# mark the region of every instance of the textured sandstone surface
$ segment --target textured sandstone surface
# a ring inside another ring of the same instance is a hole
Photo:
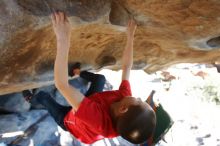
[[[129,18],[134,18],[138,23],[138,27],[135,35],[134,50],[134,69],[142,69],[149,73],[157,71],[178,63],[211,63],[220,61],[220,0],[112,0],[16,0],[1,0],[0,3],[0,88],[0,94],[2,94],[20,91],[26,88],[33,88],[53,83],[53,67],[56,51],[56,44],[55,36],[52,30],[49,14],[54,10],[58,10],[65,11],[70,18],[72,25],[72,35],[69,62],[70,64],[79,61],[83,64],[83,69],[99,69],[105,67],[112,69],[119,69],[121,64],[120,60],[125,43],[125,26]]]

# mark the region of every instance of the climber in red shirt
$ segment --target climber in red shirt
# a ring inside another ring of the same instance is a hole
[[[112,91],[103,91],[105,80],[105,76],[85,71],[80,72],[80,64],[76,65],[73,69],[72,75],[77,75],[91,82],[91,85],[87,93],[84,95],[68,83],[68,55],[70,46],[71,26],[65,13],[57,12],[52,14],[52,19],[53,27],[57,40],[57,51],[54,70],[55,84],[59,91],[63,95],[70,105],[69,107],[62,106],[54,101],[50,96],[50,95],[42,91],[33,96],[39,103],[43,104],[56,121],[59,126],[73,134],[78,140],[84,143],[89,144],[93,143],[98,140],[105,138],[112,138],[117,136],[121,136],[130,142],[136,144],[142,143],[152,136],[156,123],[156,117],[152,108],[145,102],[144,102],[139,98],[132,97],[129,80],[130,71],[133,63],[133,45],[134,35],[136,28],[136,24],[134,20],[130,20],[128,23],[127,32],[127,41],[122,58],[122,81],[118,90]]]

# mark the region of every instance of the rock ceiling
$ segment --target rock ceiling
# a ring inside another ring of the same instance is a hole
[[[50,13],[55,10],[65,11],[70,18],[72,26],[72,33],[69,63],[71,64],[77,61],[82,63],[84,69],[99,69],[104,67],[112,69],[120,69],[122,52],[125,45],[125,28],[128,18],[134,18],[138,23],[138,27],[135,35],[134,48],[134,69],[142,69],[149,73],[169,67],[171,65],[179,63],[212,63],[220,60],[220,0],[30,0],[0,0],[0,37],[0,94],[10,93],[23,90],[24,89],[38,87],[52,83],[53,79],[53,67],[56,51],[55,35],[52,30],[50,19]]]

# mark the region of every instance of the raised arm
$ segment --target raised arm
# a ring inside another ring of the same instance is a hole
[[[136,24],[134,20],[129,20],[127,28],[127,41],[126,46],[123,52],[122,61],[122,80],[129,80],[130,72],[131,69],[133,64],[133,45],[134,35],[136,28],[137,25]]]
[[[52,22],[53,24],[53,28],[56,35],[57,43],[57,50],[55,62],[54,71],[55,85],[60,92],[74,109],[77,110],[80,104],[84,97],[84,95],[82,94],[76,89],[68,83],[68,55],[70,46],[71,28],[70,24],[68,19],[63,12],[56,12],[51,15]]]

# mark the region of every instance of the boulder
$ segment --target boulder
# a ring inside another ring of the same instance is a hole
[[[14,93],[12,94],[1,95],[0,98],[0,114],[17,113],[23,112],[27,112],[30,108],[30,106],[28,102],[26,102],[22,95],[19,93]]]
[[[175,0],[177,1],[169,0],[149,0],[145,1],[129,0],[36,0],[0,0],[0,42],[0,94],[16,92],[26,89],[34,88],[53,84],[53,68],[56,51],[56,39],[51,25],[50,16],[51,12],[59,10],[66,12],[70,19],[72,26],[72,34],[69,61],[69,65],[77,61],[82,63],[83,68],[96,70],[104,67],[115,70],[120,69],[122,53],[125,45],[126,39],[125,32],[128,19],[133,18],[137,21],[138,25],[134,42],[134,64],[133,69],[142,69],[149,73],[164,69],[174,64],[181,63],[211,63],[218,62],[220,57],[220,40],[220,1],[214,0]]]

